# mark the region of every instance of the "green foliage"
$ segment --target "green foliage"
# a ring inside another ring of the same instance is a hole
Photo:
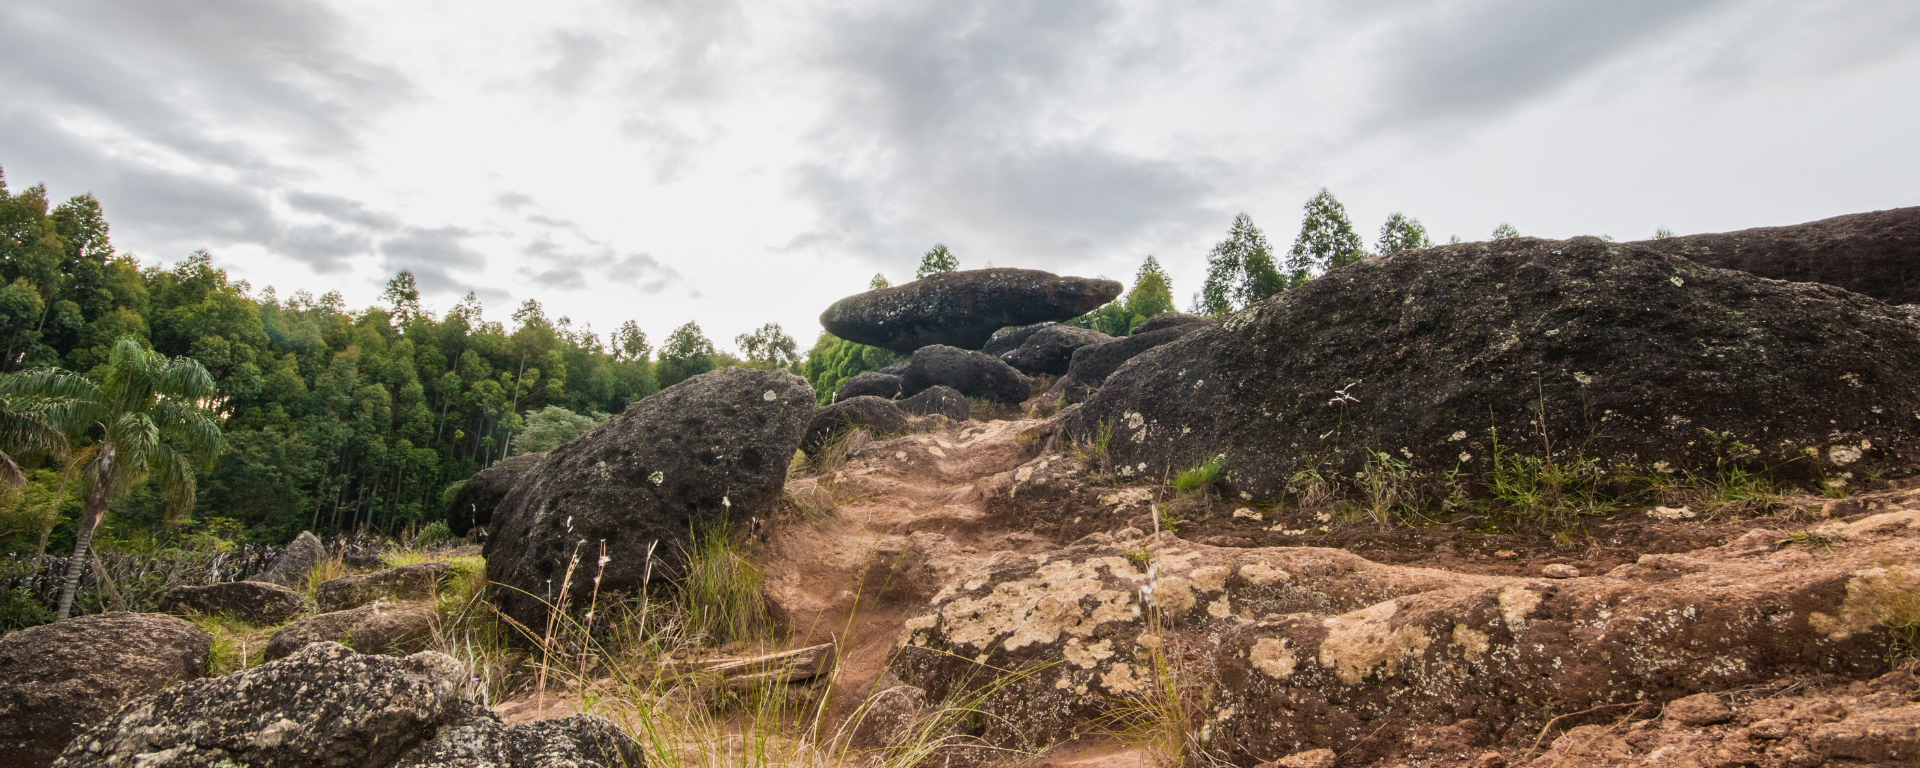
[[[916,279],[923,279],[931,275],[958,271],[958,263],[957,259],[944,244],[935,244],[923,257],[916,271]]]
[[[831,403],[841,383],[863,372],[875,371],[900,361],[902,357],[886,349],[859,344],[841,339],[823,331],[808,352],[801,374],[812,384],[819,405]]]
[[[679,584],[681,601],[685,611],[686,629],[690,638],[714,645],[753,637],[769,625],[769,610],[762,588],[764,576],[732,539],[725,523],[694,533],[692,546],[686,556],[686,574]]]
[[[1399,212],[1395,212],[1389,216],[1381,230],[1376,249],[1381,256],[1402,251],[1427,248],[1434,246],[1426,229],[1417,219],[1410,218]]]
[[[1618,505],[1601,491],[1601,469],[1594,459],[1579,457],[1558,459],[1550,455],[1534,456],[1520,455],[1510,447],[1501,444],[1496,433],[1493,438],[1493,469],[1486,479],[1487,490],[1492,498],[1494,513],[1520,523],[1568,523],[1583,515],[1601,515],[1609,513]]]
[[[1351,224],[1344,207],[1328,190],[1323,188],[1307,202],[1301,229],[1289,253],[1286,266],[1290,283],[1297,284],[1327,271],[1354,263],[1366,257],[1364,243]]]
[[[1148,319],[1156,315],[1173,311],[1175,307],[1169,278],[1155,257],[1149,254],[1144,260],[1136,276],[1133,288],[1123,298],[1104,305],[1092,312],[1066,323],[1092,329],[1113,336],[1127,336]]]
[[[1237,215],[1231,225],[1228,238],[1215,245],[1208,257],[1208,275],[1195,301],[1197,313],[1215,316],[1223,316],[1285,290],[1290,285],[1275,266],[1270,246],[1264,235],[1245,212]]]
[[[419,533],[415,535],[410,545],[416,549],[429,547],[448,542],[454,541],[458,538],[453,535],[447,522],[443,520],[436,520],[421,529]]]
[[[1675,233],[1671,229],[1664,227],[1658,227],[1654,235],[1654,239],[1668,239],[1676,237]]]
[[[767,323],[752,333],[737,335],[734,341],[753,368],[787,368],[797,363],[796,343],[792,337],[786,334],[778,323]]]
[[[1223,479],[1227,457],[1223,452],[1210,457],[1200,464],[1178,473],[1172,486],[1176,492],[1185,493],[1208,490]]]
[[[607,420],[610,415],[596,412],[582,416],[560,406],[551,405],[528,413],[524,418],[525,429],[513,438],[512,453],[517,455],[550,451],[576,438]]]
[[[870,281],[868,285],[868,290],[871,291],[879,290],[891,287],[890,282],[885,278],[883,274],[876,273]]]
[[[669,387],[686,379],[716,369],[716,352],[710,340],[706,338],[697,323],[691,321],[674,330],[660,350],[658,372],[660,386]]]
[[[1492,234],[1492,239],[1496,241],[1518,238],[1522,235],[1511,224],[1503,222],[1496,228]]]

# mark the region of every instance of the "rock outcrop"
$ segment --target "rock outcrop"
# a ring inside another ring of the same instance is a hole
[[[835,394],[836,400],[845,400],[858,397],[869,396],[890,399],[898,397],[901,393],[901,379],[899,375],[871,371],[858,374],[843,381]]]
[[[936,274],[914,282],[844,298],[831,305],[821,316],[821,324],[836,337],[905,354],[930,345],[944,345],[979,350],[998,329],[1050,320],[1065,320],[1083,315],[1118,296],[1122,285],[1110,280],[1058,276],[1050,273],[1026,269],[997,268]]]
[[[277,584],[247,581],[199,586],[186,585],[174,587],[163,596],[159,607],[162,612],[176,614],[225,615],[259,626],[270,626],[282,623],[306,611],[309,605],[305,594]]]
[[[935,386],[949,387],[968,397],[979,397],[1003,403],[1022,403],[1030,394],[1031,386],[1025,376],[1003,361],[982,353],[941,345],[922,347],[914,353],[907,372],[902,378],[903,392],[911,397]]]
[[[948,584],[921,616],[906,622],[907,641],[890,668],[902,683],[923,688],[931,700],[992,688],[984,703],[987,740],[999,746],[1040,744],[1112,715],[1117,702],[1154,697],[1169,674],[1206,697],[1196,702],[1217,752],[1244,764],[1328,748],[1357,764],[1399,754],[1435,729],[1470,719],[1489,732],[1529,739],[1560,714],[1672,701],[1704,691],[1733,690],[1815,675],[1864,681],[1887,672],[1893,639],[1878,616],[1920,572],[1920,513],[1900,511],[1822,528],[1833,549],[1780,548],[1783,532],[1758,530],[1721,547],[1679,555],[1650,555],[1602,576],[1561,580],[1477,575],[1378,564],[1344,551],[1306,547],[1243,549],[1196,545],[1165,534],[1141,539],[1095,534],[1064,550],[1008,559]],[[1695,701],[1673,711],[1704,723],[1721,716]]]
[[[290,624],[273,634],[263,653],[268,660],[283,658],[313,643],[326,642],[342,642],[360,653],[391,655],[403,655],[425,650],[430,643],[437,612],[433,603],[426,601],[401,603],[377,603],[316,615]]]
[[[1098,331],[1066,325],[1055,325],[1040,330],[1028,336],[1019,347],[1000,356],[1002,360],[1022,372],[1031,375],[1045,374],[1057,376],[1067,374],[1076,351],[1085,347],[1112,342],[1114,338]]]
[[[473,475],[461,486],[448,506],[445,513],[449,528],[456,536],[466,536],[472,529],[489,525],[496,507],[518,483],[528,470],[537,465],[546,453],[529,453],[505,459]]]
[[[1151,317],[1133,329],[1131,335],[1138,335],[1187,324],[1194,323],[1200,323],[1217,324],[1217,320],[1206,316],[1175,312],[1166,312]]]
[[[600,576],[602,594],[638,588],[646,577],[671,578],[680,572],[679,557],[691,529],[715,524],[730,513],[741,522],[754,513],[764,517],[779,501],[787,467],[814,412],[814,392],[804,380],[787,372],[730,368],[696,376],[629,406],[622,414],[549,453],[496,509],[492,534],[484,548],[494,600],[504,613],[527,627],[543,627],[550,594],[558,598],[570,559],[593,564],[603,540],[609,560]],[[569,587],[577,600],[585,601],[597,567],[578,570]]]
[[[117,712],[122,706],[176,684],[204,676],[213,638],[200,628],[171,616],[120,612],[78,617],[13,632],[0,639],[0,766],[7,768],[45,768],[81,731]]]
[[[585,715],[536,726],[505,726],[474,701],[466,669],[450,657],[428,651],[403,658],[359,654],[337,643],[316,643],[280,660],[233,674],[176,685],[126,708],[75,738],[53,765],[70,768],[138,765],[151,768],[251,765],[281,768],[385,768],[392,765],[567,765],[516,760],[546,753],[584,757],[577,765],[616,766],[635,746],[604,720]]]
[[[922,416],[928,416],[938,414],[955,421],[963,421],[971,418],[971,407],[965,396],[951,387],[935,385],[897,403],[907,413]]]
[[[1055,320],[1045,322],[999,329],[992,334],[980,350],[986,354],[997,357],[1018,348],[1035,333],[1043,329],[1059,325]]]
[[[452,563],[444,561],[431,561],[391,568],[367,574],[357,574],[339,577],[319,585],[315,592],[317,607],[324,612],[340,611],[384,600],[392,602],[431,599],[438,593],[440,586],[454,575],[456,570]]]
[[[1634,242],[1630,245],[1689,259],[1706,266],[1737,270],[1772,279],[1833,285],[1892,304],[1920,303],[1920,206],[1833,217],[1794,226],[1757,228],[1725,233],[1702,234]]]
[[[328,558],[326,546],[311,532],[303,531],[281,551],[266,569],[247,581],[269,583],[296,589],[305,588],[311,568]]]
[[[1402,457],[1415,472],[1490,472],[1497,438],[1506,455],[1592,459],[1601,465],[1709,474],[1737,464],[1787,481],[1844,480],[1870,472],[1904,476],[1920,445],[1920,326],[1904,311],[1831,286],[1771,281],[1593,237],[1561,241],[1520,238],[1440,247],[1368,260],[1337,270],[1134,359],[1110,377],[1067,423],[1075,435],[1090,435],[1110,423],[1112,456],[1123,472],[1174,473],[1225,452],[1229,488],[1257,500],[1280,499],[1292,474],[1313,465],[1340,475],[1361,471],[1374,449]]]
[[[816,410],[810,420],[800,445],[800,449],[811,455],[840,435],[853,428],[864,428],[876,433],[887,434],[903,432],[908,428],[908,414],[891,400],[873,396],[861,396],[840,400]]]
[[[1148,328],[1166,314],[1148,320],[1131,336],[1075,349],[1066,374],[1054,387],[1071,403],[1082,402],[1103,384],[1110,375],[1131,359],[1151,349],[1173,342],[1193,332],[1218,325],[1217,321],[1203,317],[1182,314],[1180,322],[1170,322],[1154,328]]]

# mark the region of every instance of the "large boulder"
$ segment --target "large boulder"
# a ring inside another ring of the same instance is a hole
[[[936,385],[898,402],[900,408],[910,414],[921,416],[941,415],[956,421],[963,421],[972,417],[971,405],[965,396],[951,387]]]
[[[999,357],[1020,347],[1026,340],[1039,331],[1046,328],[1059,325],[1058,321],[1045,322],[999,329],[991,335],[980,351],[992,356]]]
[[[983,353],[942,345],[932,345],[916,351],[909,363],[908,371],[902,378],[903,392],[911,396],[935,386],[947,386],[968,397],[979,397],[1003,403],[1020,403],[1028,398],[1031,386],[1026,377],[1005,362]]]
[[[213,637],[182,619],[164,615],[117,612],[75,618],[13,632],[0,639],[0,768],[45,768],[83,729],[114,714],[124,705],[182,681],[203,678]]]
[[[1131,335],[1138,335],[1187,324],[1194,323],[1206,323],[1213,324],[1219,321],[1206,316],[1175,312],[1164,312],[1147,319],[1138,326],[1132,329]]]
[[[252,577],[247,581],[270,583],[297,589],[305,587],[312,568],[329,557],[325,546],[312,532],[302,531],[293,541],[281,550],[266,570]]]
[[[1669,255],[1681,256],[1707,266],[1740,270],[1766,278],[1833,285],[1893,304],[1920,303],[1920,206],[1833,217],[1795,226],[1755,228],[1733,232],[1684,236],[1636,242],[1631,244]]]
[[[306,596],[302,593],[280,585],[260,582],[242,581],[201,586],[185,585],[173,587],[162,598],[159,607],[163,613],[229,616],[257,626],[269,626],[283,623],[306,611],[309,606]]]
[[[384,768],[391,765],[566,765],[562,762],[513,762],[512,756],[525,754],[526,741],[602,744],[615,732],[600,719],[582,715],[538,729],[501,726],[497,718],[476,702],[467,670],[452,658],[429,651],[402,658],[360,654],[335,642],[312,644],[285,658],[229,675],[176,685],[122,710],[74,739],[54,765],[64,768],[137,765],[146,768],[209,768],[226,765],[274,766],[278,768]],[[576,765],[619,765],[603,756]],[[628,741],[608,744],[614,751],[631,753]]]
[[[840,400],[814,411],[800,445],[800,449],[811,455],[840,435],[853,428],[864,428],[877,433],[900,433],[908,428],[908,414],[891,400],[873,396],[859,396]]]
[[[858,397],[869,396],[890,399],[897,397],[901,391],[901,379],[899,375],[868,371],[858,374],[843,381],[835,394],[836,400],[845,400]]]
[[[1338,270],[1135,358],[1117,372],[1066,423],[1076,436],[1114,425],[1110,452],[1122,470],[1159,477],[1225,452],[1227,485],[1257,501],[1280,498],[1292,474],[1315,463],[1336,473],[1359,472],[1374,449],[1399,455],[1414,472],[1484,475],[1492,471],[1497,436],[1500,455],[1591,459],[1601,466],[1713,474],[1734,463],[1785,481],[1840,480],[1873,472],[1905,476],[1920,443],[1920,326],[1904,311],[1831,286],[1767,280],[1597,238],[1561,241],[1522,238],[1439,247],[1367,260]]]
[[[979,350],[998,329],[1050,320],[1066,320],[1082,315],[1119,296],[1122,284],[1111,280],[1060,276],[1041,271],[1006,268],[997,268],[936,274],[914,282],[844,298],[831,305],[821,316],[821,323],[832,335],[854,342],[882,347],[905,354],[930,345],[944,345]]]
[[[1000,356],[1002,360],[1023,373],[1034,375],[1044,374],[1058,376],[1067,373],[1075,352],[1082,348],[1114,341],[1114,337],[1093,330],[1065,325],[1054,325],[1031,334],[1019,347]]]
[[[311,644],[321,642],[342,642],[361,653],[402,655],[424,650],[430,645],[437,612],[432,602],[418,601],[403,603],[375,603],[345,610],[324,613],[291,623],[271,636],[263,654],[268,660],[283,658]]]
[[[455,575],[456,569],[451,562],[433,561],[412,564],[383,570],[367,574],[357,574],[339,577],[321,584],[315,591],[315,601],[319,609],[326,612],[339,611],[385,600],[390,602],[431,599],[438,593],[440,586]]]
[[[476,717],[442,730],[434,739],[404,754],[391,768],[645,768],[645,756],[639,745],[612,722],[599,716],[585,713],[507,726],[494,717]]]
[[[1201,329],[1218,325],[1217,321],[1204,317],[1185,315],[1189,320],[1148,329],[1148,325],[1163,315],[1150,320],[1130,336],[1074,349],[1067,373],[1055,386],[1071,404],[1080,402],[1101,386],[1108,377],[1128,361],[1146,351],[1172,342]]]
[[[505,459],[473,475],[461,486],[448,506],[445,513],[449,528],[456,536],[465,536],[474,528],[489,525],[495,509],[528,471],[539,463],[546,453],[529,453]]]
[[[647,577],[670,578],[680,574],[679,557],[692,529],[715,525],[731,512],[736,521],[767,514],[779,501],[788,466],[814,412],[814,393],[806,381],[788,372],[728,368],[694,377],[633,404],[616,417],[549,453],[496,509],[492,533],[484,549],[493,598],[503,612],[526,627],[544,627],[549,598],[570,587],[576,603],[585,601],[598,571],[602,593],[637,589]],[[570,584],[563,580],[570,561],[577,556],[581,565]],[[608,558],[603,573],[594,564],[603,540]]]

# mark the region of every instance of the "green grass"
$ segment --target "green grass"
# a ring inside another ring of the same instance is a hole
[[[679,597],[685,611],[684,621],[689,638],[698,643],[716,645],[752,639],[771,627],[768,604],[762,590],[764,574],[740,549],[724,523],[696,533],[686,558],[686,572],[679,585]]]
[[[1210,489],[1224,478],[1227,456],[1222,453],[1210,457],[1200,464],[1177,474],[1172,485],[1177,493],[1190,493],[1204,491]]]

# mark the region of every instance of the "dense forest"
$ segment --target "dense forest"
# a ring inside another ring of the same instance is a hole
[[[398,534],[436,522],[453,490],[476,471],[513,454],[552,449],[637,400],[696,374],[728,365],[787,368],[808,378],[824,404],[844,379],[903,360],[891,352],[821,334],[805,355],[776,323],[735,338],[736,355],[720,351],[692,321],[672,331],[657,349],[631,320],[605,339],[528,299],[504,322],[489,320],[473,294],[441,313],[423,306],[410,272],[394,275],[379,305],[351,310],[338,293],[287,295],[229,278],[204,250],[168,267],[115,251],[101,204],[90,193],[53,205],[42,185],[10,193],[0,173],[0,377],[54,367],[100,380],[114,345],[127,337],[162,355],[195,360],[209,372],[219,395],[205,405],[219,421],[223,444],[209,465],[196,467],[193,513],[169,516],[159,490],[144,483],[114,501],[99,534],[105,543],[282,542],[301,530]],[[1206,285],[1194,295],[1191,311],[1222,316],[1366,253],[1339,203],[1324,190],[1309,203],[1300,238],[1282,260],[1244,213],[1209,255]],[[64,455],[15,454],[28,484],[0,501],[0,554],[59,553],[72,546],[85,483],[73,481],[84,444]],[[1176,309],[1170,280],[1156,258],[1147,256],[1126,295],[1072,323],[1124,336],[1148,317]],[[1418,222],[1395,213],[1381,232],[1379,254],[1430,244]],[[959,259],[942,244],[924,255],[915,279],[960,268]],[[887,288],[887,278],[875,274],[868,288]]]

